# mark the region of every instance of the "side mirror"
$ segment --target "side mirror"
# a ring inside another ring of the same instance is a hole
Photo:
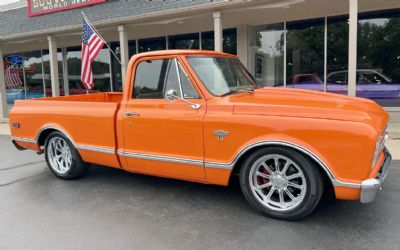
[[[172,102],[176,100],[176,99],[180,97],[177,96],[177,92],[173,89],[171,89],[167,91],[165,97],[168,101]]]
[[[177,97],[177,92],[173,89],[171,89],[166,92],[165,97],[168,101],[172,102],[178,99],[190,105],[191,107],[192,108],[196,110],[200,108],[201,108],[201,104],[196,104],[189,101],[185,99],[178,96]]]

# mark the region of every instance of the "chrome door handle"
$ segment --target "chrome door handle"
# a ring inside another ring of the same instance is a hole
[[[138,117],[141,115],[139,113],[133,112],[125,112],[124,115],[126,117]]]

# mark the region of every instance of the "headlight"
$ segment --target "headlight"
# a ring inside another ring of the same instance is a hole
[[[385,128],[383,133],[381,134],[376,143],[376,145],[373,160],[371,168],[372,169],[375,165],[376,164],[379,157],[379,155],[384,148],[386,140],[388,139],[388,135]]]

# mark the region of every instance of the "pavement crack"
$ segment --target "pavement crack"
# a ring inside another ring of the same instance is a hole
[[[26,163],[13,166],[5,168],[0,168],[0,171],[4,171],[18,168],[25,167],[38,164],[41,163],[45,163],[45,161],[41,160],[42,161],[38,161]]]
[[[45,171],[34,175],[19,179],[6,183],[0,183],[0,188],[2,187],[9,186],[16,183],[30,179],[44,174],[46,173]]]

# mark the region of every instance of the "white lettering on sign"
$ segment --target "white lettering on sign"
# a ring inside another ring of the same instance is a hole
[[[70,9],[77,8],[84,6],[100,3],[107,1],[105,0],[28,0],[28,8],[29,16],[41,15],[44,14],[52,12]]]

